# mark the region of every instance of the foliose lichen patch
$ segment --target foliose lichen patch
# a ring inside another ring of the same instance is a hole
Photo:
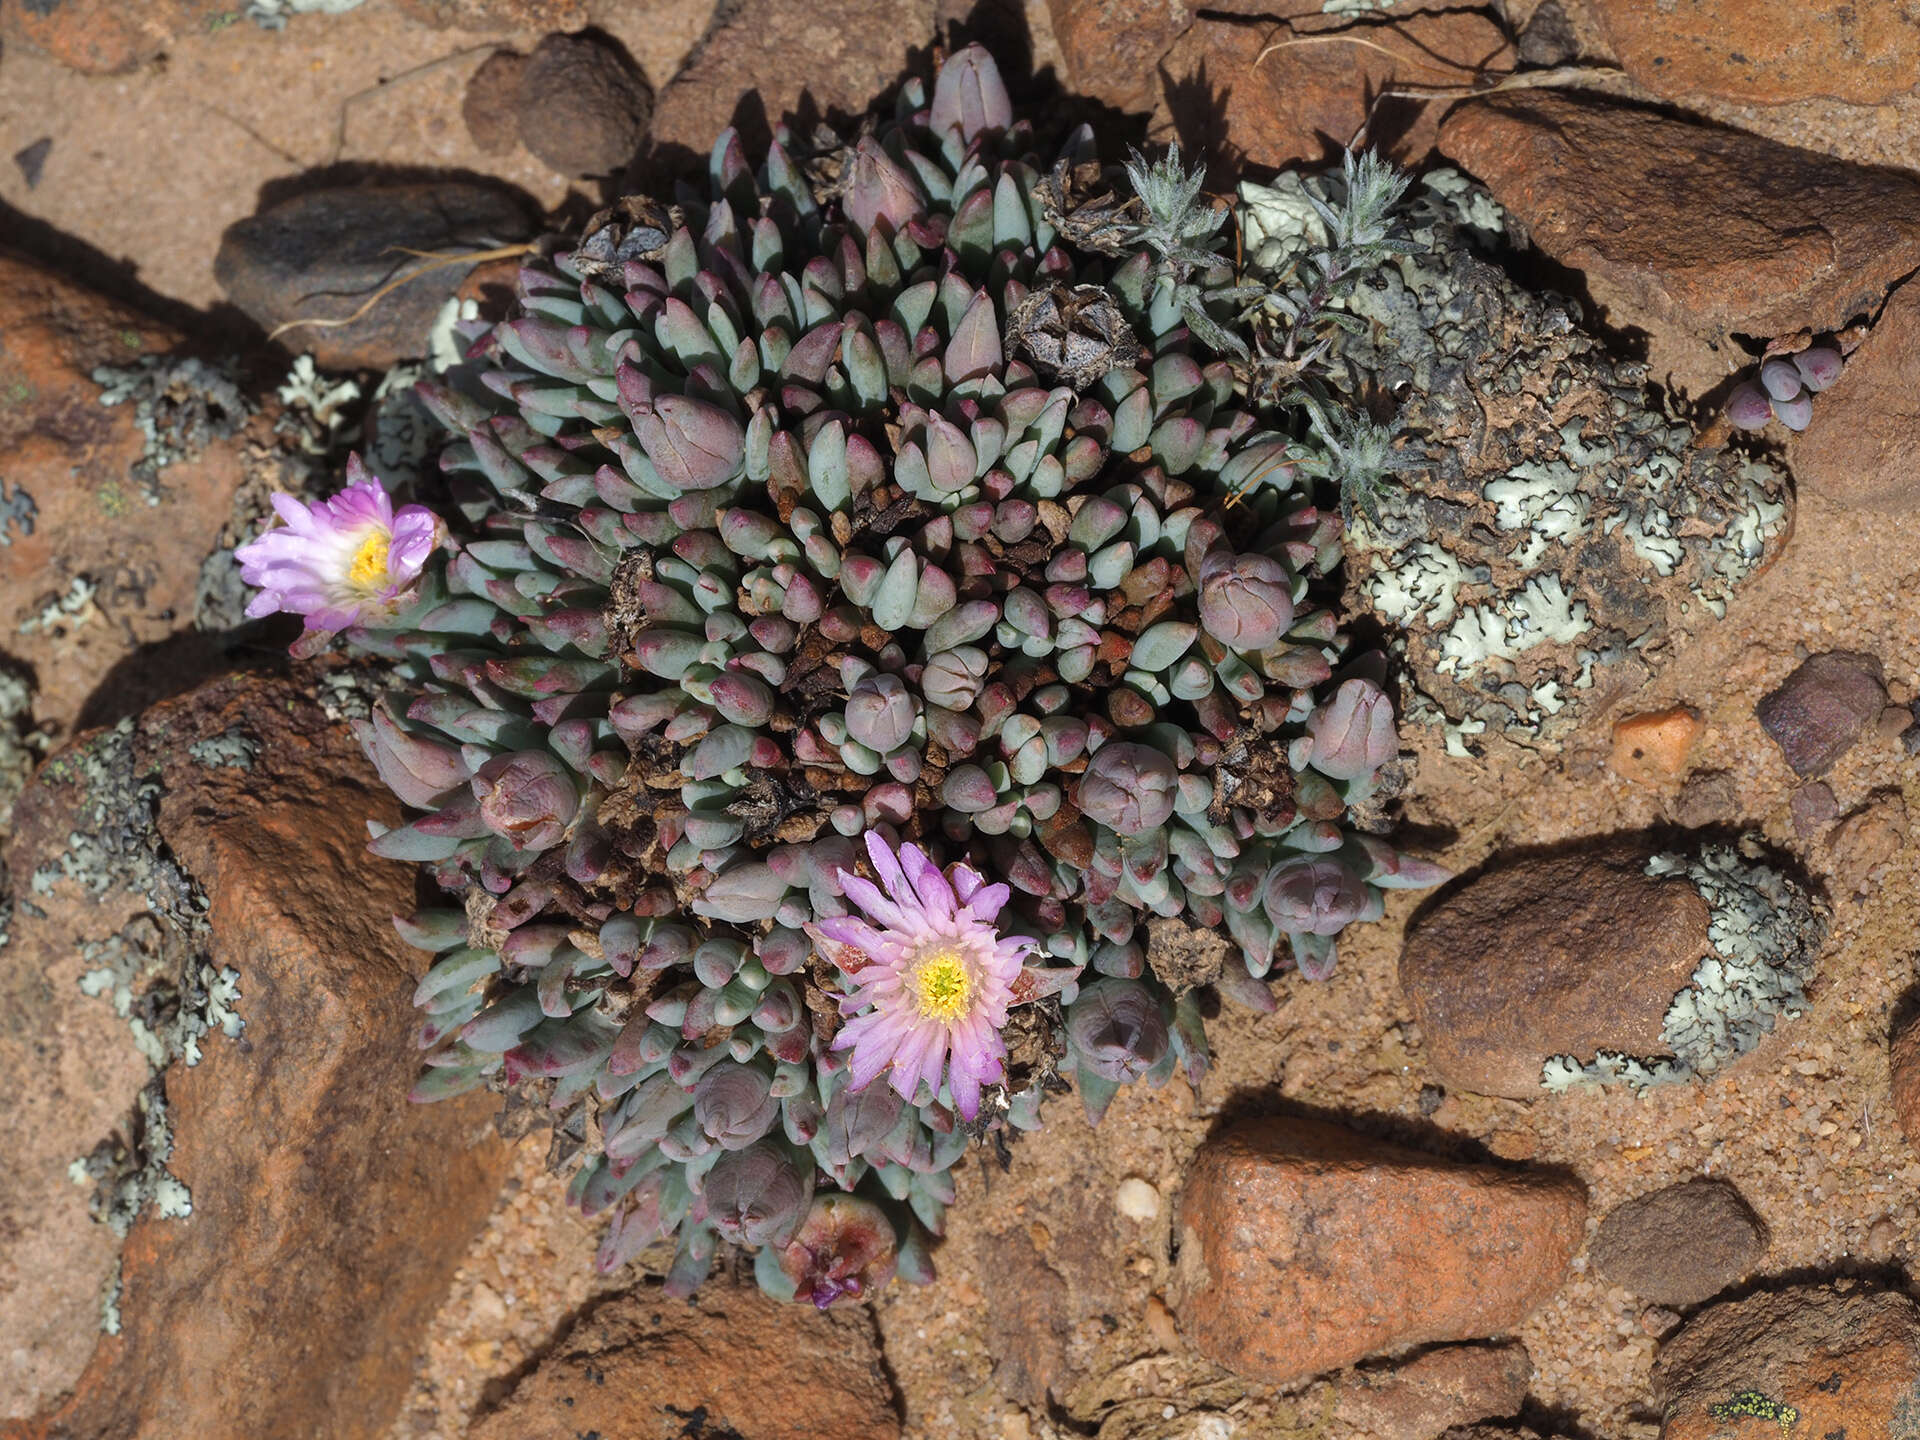
[[[1826,935],[1826,918],[1812,896],[1786,875],[1730,845],[1706,845],[1694,856],[1668,852],[1650,858],[1645,873],[1693,885],[1709,906],[1712,953],[1703,959],[1664,1016],[1661,1036],[1671,1055],[1646,1058],[1602,1051],[1589,1062],[1567,1054],[1551,1057],[1542,1068],[1542,1086],[1555,1094],[1580,1084],[1623,1082],[1637,1089],[1686,1081],[1711,1074],[1753,1049],[1780,1018],[1797,1019],[1807,1007],[1805,988]]]

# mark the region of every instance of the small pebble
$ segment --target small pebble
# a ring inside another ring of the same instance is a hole
[[[1160,1209],[1161,1197],[1159,1192],[1150,1182],[1131,1176],[1121,1183],[1116,1193],[1117,1208],[1123,1216],[1137,1223],[1144,1224],[1156,1218]]]

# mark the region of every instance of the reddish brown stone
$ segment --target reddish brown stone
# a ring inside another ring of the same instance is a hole
[[[1380,90],[1393,83],[1432,88],[1468,84],[1484,71],[1510,69],[1515,57],[1503,31],[1484,13],[1461,10],[1405,16],[1394,23],[1307,34],[1277,34],[1269,19],[1198,18],[1163,58],[1165,116],[1190,148],[1204,152],[1225,171],[1247,166],[1280,167],[1326,159],[1357,134]],[[1434,151],[1443,105],[1396,99],[1381,106],[1371,135],[1376,148],[1404,163],[1419,164]]]
[[[1910,1144],[1920,1150],[1920,1015],[1909,1020],[1893,1035],[1890,1046],[1891,1098],[1900,1127]]]
[[[220,15],[232,12],[231,0],[142,0],[135,5],[119,0],[59,0],[53,4],[8,4],[0,7],[0,47],[27,44],[43,50],[65,67],[87,74],[118,74],[131,71],[163,54],[181,34],[203,29]]]
[[[1149,110],[1157,97],[1159,61],[1193,22],[1193,7],[1182,0],[1049,0],[1048,7],[1054,35],[1065,63],[1066,79],[1074,90],[1124,110]]]
[[[888,1440],[901,1434],[871,1317],[864,1309],[839,1306],[823,1314],[805,1305],[777,1303],[753,1288],[731,1288],[715,1280],[690,1301],[667,1298],[651,1288],[622,1295],[588,1312],[495,1410],[473,1428],[471,1440],[575,1440],[593,1434],[616,1440],[682,1440],[691,1433],[750,1437],[754,1440]],[[704,1423],[688,1427],[696,1413]]]
[[[158,776],[158,836],[210,897],[211,963],[238,971],[240,1037],[208,1036],[199,1065],[174,1064],[163,1077],[175,1140],[168,1170],[192,1191],[188,1219],[139,1218],[122,1251],[121,1335],[100,1343],[68,1402],[23,1433],[75,1440],[169,1440],[181,1436],[308,1437],[321,1416],[329,1437],[384,1436],[412,1379],[415,1345],[490,1208],[504,1167],[503,1148],[489,1134],[490,1095],[433,1106],[410,1106],[405,1097],[417,1067],[410,993],[424,960],[394,935],[388,917],[413,904],[413,870],[366,854],[365,818],[397,822],[399,810],[345,732],[291,682],[237,676],[154,709],[134,734],[138,768]]]
[[[71,857],[70,837],[88,824],[84,750],[68,749],[44,763],[15,806],[13,838],[4,858],[16,888],[33,902],[16,910],[0,960],[0,1073],[34,1078],[9,1094],[4,1164],[0,1169],[0,1419],[27,1417],[71,1388],[99,1342],[104,1298],[119,1246],[110,1229],[88,1218],[86,1190],[73,1184],[68,1167],[102,1139],[124,1128],[151,1070],[107,998],[86,999],[79,985],[94,963],[89,952],[146,913],[147,900],[111,875]],[[67,867],[80,869],[78,878],[61,875]]]
[[[1910,1296],[1849,1287],[1845,1282],[1831,1287],[1801,1287],[1714,1306],[1696,1317],[1663,1347],[1652,1373],[1653,1390],[1665,1409],[1661,1440],[1722,1440],[1733,1435],[1900,1437],[1911,1433],[1920,1398],[1920,1307]]]
[[[1699,391],[1717,384],[1743,361],[1729,338],[1836,329],[1877,306],[1891,284],[1920,265],[1920,183],[1899,172],[1854,166],[1735,130],[1681,120],[1656,111],[1577,94],[1528,92],[1500,96],[1460,106],[1448,118],[1439,140],[1445,154],[1486,183],[1545,255],[1581,273],[1606,325],[1647,331],[1656,373]]]
[[[1502,865],[1486,871],[1437,903],[1409,935],[1399,969],[1402,987],[1425,1037],[1428,1066],[1449,1087],[1520,1099],[1540,1097],[1542,1068],[1547,1058],[1567,1053],[1587,1062],[1601,1049],[1635,1055],[1665,1054],[1662,1024],[1671,1002],[1710,950],[1707,905],[1692,885],[1645,875],[1649,851],[1628,844]]]
[[[1660,784],[1685,774],[1689,754],[1703,727],[1699,713],[1688,706],[1677,706],[1663,711],[1638,714],[1622,719],[1614,725],[1609,765],[1617,774],[1639,784]]]
[[[544,163],[570,177],[614,174],[636,158],[646,137],[654,99],[651,87],[625,54],[613,43],[587,35],[549,34],[527,59],[518,84],[518,131],[521,142]]]
[[[1796,0],[1589,0],[1593,13],[1623,69],[1653,94],[1682,101],[1705,97],[1766,106],[1819,97],[1867,106],[1891,99],[1920,85],[1920,5],[1913,0],[1880,0],[1858,5],[1820,4]]]
[[[696,156],[702,167],[720,129],[737,124],[749,153],[757,155],[769,138],[772,126],[789,117],[857,116],[901,79],[915,53],[923,53],[933,40],[933,0],[745,0],[726,8],[679,73],[661,91],[651,130],[655,154],[674,162]]]
[[[1382,1372],[1361,1372],[1339,1383],[1337,1399],[1337,1417],[1362,1434],[1382,1440],[1429,1440],[1447,1427],[1516,1413],[1524,1402],[1534,1368],[1526,1348],[1517,1342],[1486,1346],[1444,1346],[1423,1353],[1412,1360]]]
[[[1816,397],[1808,429],[1788,439],[1788,457],[1798,486],[1845,505],[1904,510],[1920,500],[1920,468],[1913,459],[1920,451],[1920,286],[1908,282],[1893,292],[1868,336],[1850,356],[1837,382]]]
[[[104,675],[140,647],[164,640],[192,625],[201,565],[217,544],[243,476],[246,433],[214,438],[195,453],[179,455],[150,481],[133,473],[146,448],[130,403],[102,405],[103,387],[90,378],[97,367],[126,367],[175,347],[179,338],[163,327],[22,259],[0,255],[0,542],[0,652],[32,668],[36,682],[35,716],[62,734],[69,732]]]
[[[1185,1336],[1208,1359],[1258,1381],[1282,1385],[1399,1346],[1493,1336],[1510,1330],[1557,1289],[1581,1240],[1586,1206],[1581,1188],[1570,1180],[1450,1161],[1373,1140],[1322,1122],[1278,1116],[1238,1124],[1204,1144],[1193,1162],[1179,1205],[1180,1254],[1176,1304]]]

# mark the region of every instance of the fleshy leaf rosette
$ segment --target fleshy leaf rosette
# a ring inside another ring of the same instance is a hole
[[[668,1289],[697,1286],[722,1242],[752,1250],[762,1285],[822,1305],[901,1276],[928,1279],[957,1160],[980,1133],[1037,1127],[1045,1081],[1068,1075],[1096,1116],[1126,1083],[1206,1073],[1201,997],[1156,975],[1147,922],[1170,917],[1232,938],[1218,992],[1269,1009],[1278,972],[1327,973],[1340,926],[1379,913],[1381,887],[1430,883],[1438,872],[1343,824],[1395,748],[1388,698],[1352,660],[1321,581],[1340,558],[1340,524],[1292,464],[1298,417],[1248,408],[1230,364],[1198,337],[1208,253],[1079,244],[1042,181],[1090,159],[1089,131],[1043,163],[984,50],[952,55],[931,87],[905,84],[894,119],[827,158],[779,134],[757,168],[730,131],[714,144],[705,194],[683,188],[644,251],[598,230],[523,267],[515,318],[466,331],[469,362],[418,393],[453,438],[441,456],[449,535],[391,624],[351,638],[390,665],[400,689],[357,733],[414,817],[372,838],[379,854],[424,865],[452,899],[398,921],[409,941],[438,955],[419,987],[424,1100],[507,1083],[532,1088],[583,1147],[569,1196],[584,1213],[612,1216],[598,1264],[609,1270],[666,1241]],[[1048,350],[1015,322],[1036,314],[1058,329]]]

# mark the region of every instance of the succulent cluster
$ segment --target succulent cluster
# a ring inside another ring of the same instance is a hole
[[[1341,559],[1341,517],[1314,505],[1293,412],[1254,405],[1223,350],[1240,350],[1218,216],[1172,162],[1132,167],[1135,195],[1090,215],[1066,194],[1070,176],[1099,175],[1084,128],[1050,172],[1033,158],[990,57],[970,46],[857,142],[779,136],[756,171],[730,131],[712,149],[709,194],[683,188],[671,207],[632,196],[520,273],[519,317],[471,334],[470,362],[418,391],[455,440],[443,452],[445,536],[420,570],[424,519],[362,501],[312,517],[309,566],[286,543],[242,553],[323,632],[359,604],[349,643],[390,663],[404,693],[357,726],[368,755],[418,818],[374,837],[377,854],[424,864],[456,902],[403,919],[402,933],[439,956],[420,985],[423,1100],[528,1081],[587,1151],[570,1193],[582,1211],[613,1215],[599,1263],[611,1269],[662,1237],[678,1237],[670,1288],[697,1285],[721,1240],[751,1250],[764,1287],[824,1304],[899,1274],[924,1279],[960,1155],[986,1131],[1035,1126],[1042,1093],[1069,1078],[1096,1119],[1122,1084],[1206,1070],[1200,986],[1271,1009],[1270,975],[1326,976],[1343,926],[1382,913],[1382,887],[1432,884],[1444,873],[1342,823],[1398,748],[1390,702],[1315,587]],[[1153,936],[1170,923],[1231,938],[1200,971],[1157,964]]]
[[[1792,431],[1806,430],[1812,419],[1812,396],[1830,387],[1839,377],[1845,361],[1841,351],[1832,344],[1818,344],[1796,351],[1771,354],[1760,364],[1755,378],[1741,382],[1729,395],[1724,409],[1729,423],[1742,430],[1759,431],[1775,418]]]

